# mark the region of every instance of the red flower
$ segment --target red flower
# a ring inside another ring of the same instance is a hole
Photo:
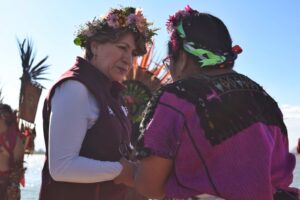
[[[185,8],[185,11],[191,13],[193,10],[188,4]]]
[[[30,136],[30,132],[27,128],[24,132],[24,136],[26,137]]]
[[[236,45],[232,47],[232,51],[234,54],[238,54],[242,53],[243,50],[242,49],[239,45]]]

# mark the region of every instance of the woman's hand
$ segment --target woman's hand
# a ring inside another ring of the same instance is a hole
[[[113,180],[117,184],[124,184],[128,186],[133,187],[141,194],[149,198],[158,199],[162,198],[165,194],[164,193],[164,189],[166,181],[172,169],[173,164],[172,160],[156,156],[152,156],[145,158],[140,161],[136,162],[132,162],[127,160],[123,158],[120,161],[123,167],[123,169],[119,175]]]
[[[133,187],[134,185],[134,177],[136,169],[136,163],[129,161],[123,158],[120,161],[121,164],[123,168],[120,174],[114,179],[114,183],[119,184],[124,184],[128,186]]]

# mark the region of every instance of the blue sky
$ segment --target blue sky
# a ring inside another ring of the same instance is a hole
[[[210,13],[222,19],[230,31],[234,44],[239,44],[244,51],[236,61],[235,69],[260,83],[279,104],[283,111],[290,138],[290,150],[296,145],[296,139],[300,137],[300,65],[298,61],[300,54],[300,0],[277,1],[265,0],[240,1],[234,0],[211,1],[195,0],[165,0],[155,1],[129,0],[117,1],[91,0],[87,1],[57,0],[0,0],[0,42],[1,46],[0,59],[0,84],[4,97],[4,102],[8,103],[17,109],[20,84],[19,78],[22,72],[16,37],[22,40],[26,37],[31,38],[34,43],[37,61],[48,55],[47,64],[51,64],[47,76],[51,81],[40,82],[47,88],[43,91],[36,120],[37,134],[36,144],[37,148],[44,148],[41,129],[41,104],[48,90],[61,73],[72,65],[76,56],[82,54],[82,50],[73,44],[74,34],[80,24],[84,24],[88,20],[105,13],[112,7],[121,6],[133,6],[143,8],[145,16],[154,23],[155,27],[161,28],[155,38],[155,51],[157,57],[164,58],[166,51],[166,45],[168,36],[165,27],[168,16],[188,5],[197,10]]]

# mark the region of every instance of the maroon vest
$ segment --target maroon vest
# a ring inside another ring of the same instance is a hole
[[[48,141],[49,119],[51,108],[51,99],[55,91],[55,88],[65,81],[71,79],[79,81],[84,84],[95,97],[97,101],[100,111],[100,116],[92,128],[88,130],[81,147],[80,156],[103,161],[119,161],[120,157],[119,147],[121,143],[129,143],[131,129],[131,125],[122,108],[123,102],[120,93],[123,88],[121,84],[111,81],[85,60],[78,57],[75,64],[71,69],[64,73],[58,82],[51,89],[45,101],[43,111],[43,122],[44,136],[46,147],[46,155],[48,155]],[[64,200],[68,199],[73,200],[104,200],[108,199],[113,200],[119,200],[124,199],[128,188],[123,185],[117,185],[110,181],[86,184],[87,183],[73,183],[54,181],[49,174],[47,157],[46,159],[42,174],[42,183],[40,195],[40,200]]]

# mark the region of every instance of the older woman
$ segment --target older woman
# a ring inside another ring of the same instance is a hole
[[[142,159],[137,167],[134,181],[126,184],[134,185],[137,190],[149,197],[155,198],[178,199],[216,199],[239,200],[272,200],[273,196],[277,199],[295,199],[293,189],[288,186],[292,183],[293,177],[292,173],[295,166],[295,156],[289,153],[287,130],[284,124],[281,112],[277,104],[266,92],[262,87],[248,77],[238,73],[232,69],[237,55],[242,50],[237,46],[232,47],[232,40],[226,27],[221,20],[209,14],[199,12],[187,7],[183,10],[179,11],[169,19],[167,25],[171,35],[169,46],[168,64],[175,82],[161,89],[150,103],[141,127],[142,135],[140,142],[139,155]],[[132,170],[130,163],[123,162]]]
[[[127,190],[127,186],[114,184],[112,180],[116,178],[122,171],[122,166],[119,161],[121,157],[119,149],[129,145],[131,126],[126,108],[123,103],[120,93],[124,88],[121,83],[131,68],[134,57],[146,53],[145,44],[151,41],[151,37],[156,33],[148,27],[149,24],[139,9],[128,7],[117,9],[111,9],[109,13],[103,17],[86,23],[78,32],[74,43],[82,47],[85,51],[84,58],[78,57],[73,67],[64,73],[51,89],[45,101],[43,112],[44,128],[44,135],[46,143],[47,157],[43,170],[40,200],[55,200],[70,199],[74,200],[91,199],[124,199]]]

